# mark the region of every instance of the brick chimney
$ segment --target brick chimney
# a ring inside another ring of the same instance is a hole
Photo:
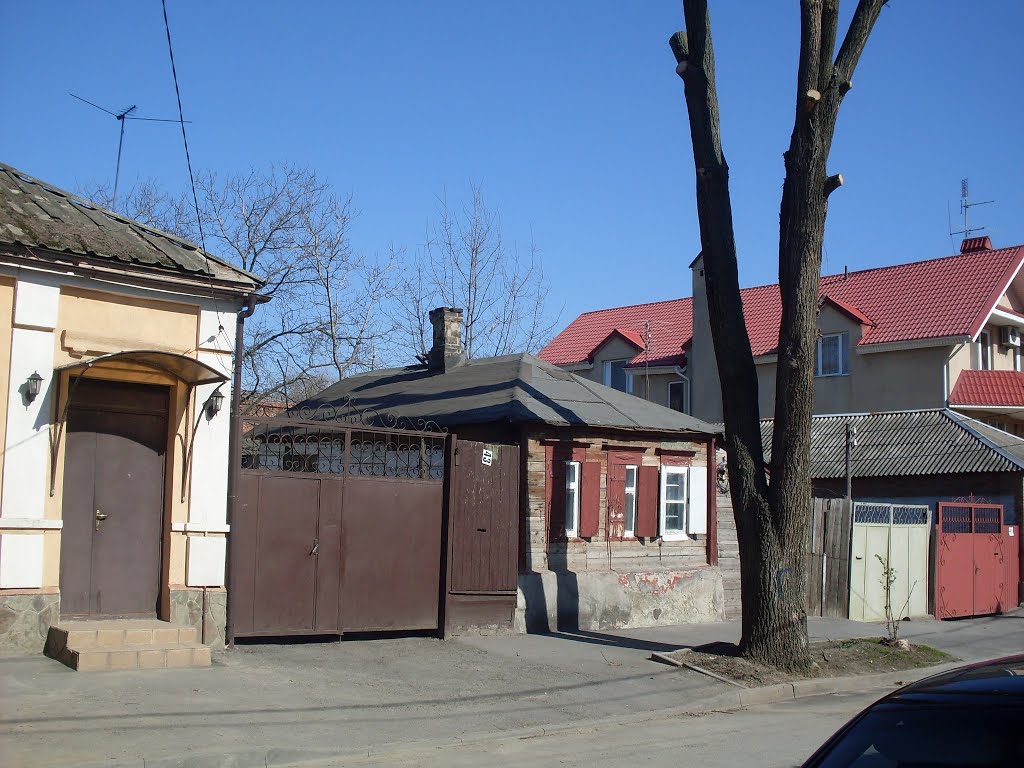
[[[978,237],[968,237],[963,240],[960,251],[961,254],[992,250],[992,243],[989,236],[982,236]]]
[[[466,361],[461,339],[463,320],[463,309],[440,307],[430,311],[429,319],[433,329],[433,345],[428,355],[427,366],[430,371],[445,372],[461,365]]]

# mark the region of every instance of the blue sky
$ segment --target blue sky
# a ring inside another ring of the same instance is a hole
[[[562,326],[589,309],[690,295],[688,264],[699,248],[693,196],[693,168],[681,88],[666,40],[682,24],[680,2],[588,0],[495,2],[477,0],[297,2],[167,0],[194,167],[228,173],[281,160],[310,165],[353,199],[361,214],[352,233],[357,247],[369,253],[421,243],[439,193],[457,199],[473,179],[501,213],[507,238],[525,245],[532,236],[541,250]],[[973,211],[998,246],[1024,242],[1024,59],[1020,45],[1024,6],[1019,0],[893,0],[883,13],[844,105],[830,167],[846,177],[846,186],[832,197],[826,239],[827,272],[943,256],[953,251],[947,227],[947,202],[957,214],[960,178],[970,177],[972,198],[997,202]],[[113,178],[118,123],[67,95],[70,90],[113,110],[137,103],[141,116],[174,117],[177,111],[159,0],[86,3],[0,0],[0,26],[6,33],[0,52],[0,160],[66,189]],[[730,164],[743,285],[776,281],[781,158],[791,131],[798,31],[798,2],[712,1],[725,150]],[[172,191],[187,185],[185,158],[177,125],[135,122],[128,124],[121,185],[150,176]]]

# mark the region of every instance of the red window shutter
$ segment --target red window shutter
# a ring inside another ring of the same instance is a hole
[[[609,463],[607,475],[607,522],[608,530],[606,535],[610,538],[621,538],[624,531],[625,489],[625,464]]]
[[[582,473],[582,484],[580,504],[580,519],[578,535],[582,538],[592,538],[598,535],[600,522],[600,488],[601,462],[586,462],[581,465]]]
[[[640,466],[638,475],[636,536],[643,538],[655,538],[658,534],[658,507],[659,485],[660,480],[658,467],[650,466]]]
[[[548,464],[547,485],[549,504],[549,540],[565,540],[565,486],[566,480],[565,461],[555,458]]]

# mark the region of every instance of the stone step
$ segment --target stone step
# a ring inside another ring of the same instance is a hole
[[[108,620],[66,620],[50,627],[44,653],[78,671],[203,667],[211,665],[210,648],[200,643],[197,628],[178,625],[151,619],[112,619]]]
[[[85,648],[80,650],[68,648],[60,661],[78,672],[209,667],[211,663],[211,652],[209,647],[196,643],[179,644],[165,646],[151,644],[137,645],[125,645],[115,648]]]
[[[92,648],[107,648],[125,645],[171,645],[179,643],[195,643],[199,640],[197,628],[177,625],[164,622],[140,620],[126,620],[122,621],[76,621],[62,622],[50,628],[51,634],[57,634],[57,643],[77,649]]]

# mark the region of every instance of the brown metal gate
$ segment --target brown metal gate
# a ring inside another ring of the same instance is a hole
[[[232,636],[273,636],[399,630],[438,630],[444,507],[443,484],[448,453],[447,436],[439,431],[405,431],[372,427],[339,419],[329,421],[275,419],[243,422],[242,468],[231,533],[229,610]]]
[[[967,503],[939,503],[935,603],[936,617],[940,619],[995,614],[1017,605],[1018,561],[1019,538],[1013,526],[1004,525],[1003,505]]]

